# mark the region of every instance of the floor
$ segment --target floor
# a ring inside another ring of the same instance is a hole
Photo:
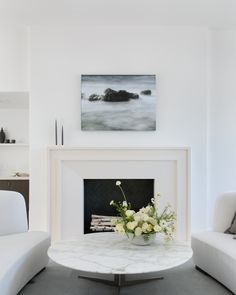
[[[149,283],[133,286],[125,287],[121,289],[120,295],[143,295],[147,294],[153,295],[157,294],[158,295],[232,295],[232,293],[230,292],[214,280],[198,271],[194,267],[191,261],[182,266],[162,273],[164,276],[164,280],[149,282]],[[117,294],[116,288],[98,283],[92,282],[82,279],[78,279],[78,273],[65,268],[50,262],[46,269],[35,277],[28,285],[27,284],[18,295],[97,295],[113,295]],[[106,279],[113,279],[109,275]],[[142,278],[137,276],[132,279]]]

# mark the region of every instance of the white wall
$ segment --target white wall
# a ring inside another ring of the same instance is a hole
[[[236,78],[236,30],[213,30],[211,34],[211,94],[209,118],[209,182],[208,219],[208,223],[211,224],[212,214],[212,210],[216,196],[224,191],[236,191]]]
[[[31,159],[31,198],[30,207],[31,227],[35,229],[47,229],[47,212],[48,208],[47,193],[47,180],[46,147],[54,143],[53,131],[54,119],[58,118],[63,122],[65,129],[65,143],[82,146],[134,146],[190,146],[192,150],[192,230],[206,227],[206,81],[207,35],[206,29],[165,27],[153,28],[68,28],[32,27],[31,32],[30,43],[31,55],[31,110],[30,127]],[[80,127],[80,75],[85,73],[110,74],[132,74],[155,73],[157,77],[157,88],[158,92],[157,105],[157,132],[81,132]]]
[[[0,31],[0,91],[24,91],[28,89],[28,29],[24,26],[1,26]]]

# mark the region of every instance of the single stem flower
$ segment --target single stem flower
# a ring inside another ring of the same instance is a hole
[[[116,185],[120,188],[121,191],[125,201],[128,203],[124,192],[122,188],[121,183],[120,181],[116,181]]]

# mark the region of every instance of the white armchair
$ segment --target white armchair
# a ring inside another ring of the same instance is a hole
[[[15,295],[22,289],[24,285],[47,265],[48,261],[47,251],[50,245],[50,239],[48,234],[44,232],[28,231],[28,227],[27,220],[25,202],[23,196],[17,192],[7,191],[0,191],[0,295]]]
[[[196,267],[210,275],[223,284],[235,294],[236,294],[236,241],[233,237],[233,235],[228,234],[224,234],[224,231],[228,229],[230,226],[236,210],[236,193],[227,193],[220,196],[217,200],[215,205],[213,225],[213,230],[196,233],[192,235],[192,239],[193,257]]]

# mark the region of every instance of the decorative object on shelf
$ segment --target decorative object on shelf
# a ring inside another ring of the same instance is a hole
[[[17,172],[13,174],[13,177],[29,177],[29,173],[21,172]]]
[[[81,129],[95,131],[95,130],[106,131],[112,130],[119,131],[152,131],[156,130],[156,75],[81,75]]]
[[[115,231],[122,234],[126,234],[131,242],[137,245],[149,245],[154,241],[156,233],[164,235],[166,240],[169,240],[173,238],[173,234],[175,231],[175,221],[176,219],[175,212],[172,210],[170,205],[167,205],[162,212],[163,213],[158,214],[158,205],[160,194],[157,194],[157,197],[152,198],[150,203],[145,207],[142,208],[137,212],[131,209],[131,204],[128,202],[120,181],[116,181],[116,184],[120,189],[123,196],[123,201],[116,202],[112,200],[110,203],[110,205],[114,206],[116,210],[119,215],[119,217],[113,219],[112,221],[115,226]]]
[[[55,120],[55,145],[59,144],[58,143],[57,129],[57,120]]]
[[[13,138],[10,143],[15,144],[16,142],[15,138],[14,140]]]
[[[59,139],[58,136],[58,128],[60,131],[59,127],[60,129],[60,123],[58,126],[58,122],[56,118],[55,123],[55,130],[54,128],[55,136],[55,145],[58,145],[58,138],[60,142],[60,132],[59,135]],[[61,129],[61,145],[64,145],[64,128],[62,124]]]
[[[4,128],[1,128],[0,135],[0,143],[4,143],[5,141],[6,135],[3,129]]]
[[[63,126],[62,124],[61,133],[61,145],[64,145],[64,131]]]
[[[6,143],[10,143],[10,139],[6,139],[5,142]]]

